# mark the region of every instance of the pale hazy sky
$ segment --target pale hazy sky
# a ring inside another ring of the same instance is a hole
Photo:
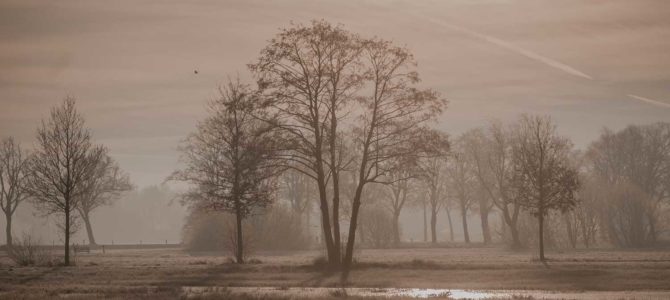
[[[27,146],[33,145],[36,127],[51,107],[68,95],[76,97],[96,140],[110,146],[113,155],[139,186],[160,183],[175,167],[178,155],[174,148],[204,114],[203,104],[215,95],[216,87],[229,76],[249,77],[245,65],[254,60],[265,43],[282,27],[319,18],[342,24],[351,31],[391,39],[412,49],[418,61],[423,86],[438,89],[451,102],[439,126],[454,135],[494,118],[509,120],[521,113],[550,114],[558,123],[560,132],[572,138],[577,146],[583,147],[596,137],[604,126],[617,129],[626,125],[670,120],[670,0],[576,1],[531,0],[377,1],[13,1],[0,0],[0,137],[14,136]]]

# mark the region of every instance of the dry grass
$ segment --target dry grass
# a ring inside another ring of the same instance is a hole
[[[423,248],[414,249],[362,250],[349,280],[352,286],[371,287],[449,288],[464,289],[524,289],[570,291],[591,290],[595,291],[660,290],[667,289],[670,276],[670,251],[631,251],[597,250],[551,253],[548,268],[533,261],[531,253],[515,252],[494,248]],[[225,256],[194,255],[175,249],[153,249],[149,250],[108,250],[106,254],[96,252],[79,255],[77,267],[15,267],[6,256],[0,257],[0,298],[19,299],[34,299],[55,297],[128,299],[132,298],[153,299],[180,298],[182,286],[261,286],[284,287],[314,286],[339,287],[339,274],[323,272],[312,263],[322,253],[315,251],[288,253],[261,253],[255,258],[263,263],[243,265],[232,264]],[[225,299],[226,295],[213,295],[220,298]]]

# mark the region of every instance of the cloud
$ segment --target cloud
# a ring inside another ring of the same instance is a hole
[[[516,45],[501,39],[484,34],[459,26],[445,22],[441,20],[417,14],[417,16],[434,24],[458,31],[496,45],[516,53],[564,72],[571,75],[591,80],[593,80],[593,77],[575,68],[555,60]]]
[[[635,95],[628,94],[630,95],[627,95],[631,98],[650,104],[657,106],[668,108],[670,108],[670,103],[668,103],[660,101],[647,98]]]

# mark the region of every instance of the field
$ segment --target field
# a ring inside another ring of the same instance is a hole
[[[348,287],[381,289],[394,288],[488,290],[508,290],[517,291],[526,298],[541,298],[545,295],[600,295],[606,298],[622,297],[659,298],[670,297],[670,250],[627,251],[617,250],[583,250],[549,253],[549,261],[547,265],[536,262],[531,252],[514,252],[500,248],[477,247],[473,248],[456,247],[452,248],[434,248],[361,250],[358,254],[356,266],[349,279]],[[255,253],[253,262],[242,266],[231,263],[230,258],[212,253],[187,253],[179,249],[114,249],[103,254],[100,250],[77,255],[75,267],[13,267],[6,256],[0,258],[0,299],[62,298],[137,298],[148,299],[201,298],[213,299],[224,298],[238,299],[241,295],[230,294],[236,288],[245,287],[250,288],[265,287],[279,291],[268,295],[247,296],[253,298],[301,298],[294,287],[327,287],[333,289],[321,289],[324,298],[345,296],[332,291],[340,285],[339,273],[328,273],[313,262],[321,254],[317,251],[309,251],[286,253]],[[307,298],[315,295],[301,294]]]

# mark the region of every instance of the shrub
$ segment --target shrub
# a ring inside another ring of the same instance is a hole
[[[388,211],[375,207],[366,207],[361,210],[359,221],[360,219],[360,231],[361,237],[365,245],[369,247],[380,248],[386,248],[392,245],[394,237],[392,217]]]
[[[6,252],[8,256],[16,265],[21,266],[50,265],[54,264],[51,256],[49,250],[39,245],[40,241],[27,234],[24,233],[20,239],[16,240],[12,246],[7,246]]]

